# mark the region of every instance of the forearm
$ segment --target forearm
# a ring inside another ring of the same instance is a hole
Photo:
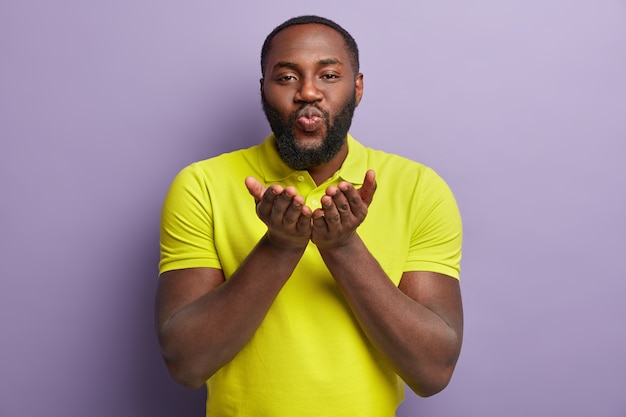
[[[424,396],[431,395],[443,389],[449,381],[459,354],[462,336],[459,329],[455,329],[441,317],[403,292],[393,284],[356,233],[346,245],[331,249],[319,249],[325,262],[349,303],[360,325],[374,347],[379,351],[392,367],[417,394]]]
[[[228,362],[240,351],[251,338],[264,318],[272,303],[302,256],[304,248],[288,249],[274,245],[264,236],[238,269],[227,281],[175,312],[160,326],[159,333],[164,356],[174,377],[186,386],[197,387]]]

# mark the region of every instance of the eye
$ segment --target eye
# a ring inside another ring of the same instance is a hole
[[[321,77],[323,80],[334,81],[339,79],[341,77],[337,74],[333,73],[325,73],[327,74],[323,74]]]
[[[294,81],[297,79],[294,75],[290,74],[286,74],[288,75],[282,75],[277,77],[276,80],[279,82],[285,82]]]

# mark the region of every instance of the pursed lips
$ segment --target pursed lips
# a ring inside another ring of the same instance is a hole
[[[320,110],[312,106],[308,106],[301,110],[297,114],[296,121],[298,125],[301,129],[306,131],[311,132],[315,130],[321,125],[324,115]]]

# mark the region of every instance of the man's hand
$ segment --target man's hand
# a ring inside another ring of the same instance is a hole
[[[358,191],[350,182],[342,182],[335,186],[327,187],[326,195],[321,198],[322,208],[313,211],[313,228],[311,240],[321,249],[336,247],[346,244],[355,233],[357,228],[364,220],[367,214],[369,205],[371,204],[376,187],[375,174],[373,170],[367,170],[363,185]]]
[[[311,237],[311,222],[312,210],[304,205],[304,198],[298,194],[294,187],[288,187],[284,188],[279,185],[273,185],[265,188],[255,177],[246,177],[245,184],[250,194],[254,197],[257,208],[257,215],[268,227],[267,237],[275,245],[287,248],[302,248],[306,246]]]

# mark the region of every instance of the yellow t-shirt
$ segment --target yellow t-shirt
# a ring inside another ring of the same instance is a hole
[[[430,168],[402,157],[367,148],[348,135],[348,155],[341,168],[324,184],[317,187],[307,171],[295,171],[283,163],[274,147],[274,138],[271,134],[262,144],[192,164],[181,171],[174,180],[166,197],[162,213],[160,273],[182,268],[209,267],[222,269],[228,280],[266,231],[266,227],[256,216],[254,199],[248,193],[243,180],[248,176],[254,176],[265,185],[276,183],[294,186],[312,209],[318,208],[327,187],[345,179],[360,188],[367,169],[375,169],[378,186],[366,218],[358,230],[359,235],[392,281],[397,285],[404,271],[434,271],[459,279],[462,235],[461,220],[454,197],[445,182]],[[255,335],[236,357],[208,380],[207,416],[274,417],[294,416],[305,417],[393,416],[404,395],[404,384],[369,343],[313,243],[309,243],[303,257],[276,299]]]

